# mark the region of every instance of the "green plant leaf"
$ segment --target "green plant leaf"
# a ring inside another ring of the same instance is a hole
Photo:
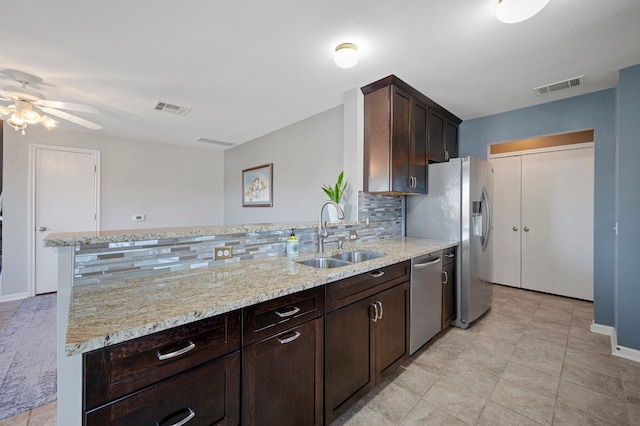
[[[329,198],[331,200],[337,203],[340,202],[344,194],[344,192],[347,186],[347,182],[343,183],[344,175],[344,170],[338,176],[337,181],[334,186],[330,186],[325,184],[323,184],[321,188]]]

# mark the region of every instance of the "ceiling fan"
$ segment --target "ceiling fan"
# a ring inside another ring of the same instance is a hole
[[[93,130],[99,130],[103,127],[98,124],[61,110],[65,110],[98,114],[101,112],[93,106],[59,101],[47,100],[43,94],[28,87],[29,83],[41,83],[40,78],[15,70],[5,70],[0,72],[14,79],[21,86],[0,87],[0,101],[5,101],[11,103],[8,105],[0,104],[0,117],[11,116],[6,122],[17,131],[21,130],[24,136],[27,125],[40,123],[49,130],[57,126],[58,122],[49,116],[56,117]],[[39,113],[34,109],[38,109],[46,114]]]

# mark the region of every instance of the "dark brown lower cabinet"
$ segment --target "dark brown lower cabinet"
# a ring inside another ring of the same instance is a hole
[[[322,402],[323,386],[323,318],[318,318],[264,340],[250,345],[243,348],[243,392],[242,417],[244,425],[277,425],[306,426],[323,424],[323,406]]]
[[[114,425],[112,426],[151,425],[165,426],[179,424],[189,418],[188,425],[238,425],[240,420],[240,351],[236,352],[224,357],[184,372],[85,414],[85,424],[92,426]]]
[[[328,425],[369,391],[386,375],[392,372],[408,354],[407,334],[409,305],[409,283],[405,282],[329,313],[325,317],[325,418]]]

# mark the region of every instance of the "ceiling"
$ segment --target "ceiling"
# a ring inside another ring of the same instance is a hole
[[[33,0],[29,2],[4,2],[0,30],[0,71],[18,70],[40,77],[41,83],[31,85],[49,99],[94,105],[103,114],[73,113],[104,126],[100,133],[144,140],[223,149],[216,145],[194,142],[199,137],[240,144],[341,104],[343,93],[393,73],[464,120],[614,87],[619,69],[640,63],[640,0],[552,0],[537,16],[519,24],[503,24],[494,17],[498,0],[403,0],[394,2],[378,0],[192,0],[186,1],[164,0],[108,1],[86,0]],[[346,70],[336,67],[332,60],[333,49],[341,42],[357,43],[362,58],[356,67]],[[584,74],[585,85],[537,97],[532,88]],[[158,100],[192,109],[187,116],[152,110]],[[0,87],[16,83],[0,73]],[[60,119],[62,128],[85,129]]]

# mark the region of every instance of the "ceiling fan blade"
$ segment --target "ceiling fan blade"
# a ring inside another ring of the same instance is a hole
[[[69,110],[74,111],[100,114],[100,111],[94,107],[89,105],[80,104],[65,102],[41,99],[36,102],[36,104],[41,107],[47,107],[52,108]]]
[[[1,97],[6,100],[12,101],[15,100],[15,96],[11,93],[0,88],[0,97]]]
[[[92,122],[71,114],[51,108],[45,107],[40,107],[41,110],[46,113],[69,121],[87,128],[94,130],[98,130],[102,129],[102,126],[98,124]]]

